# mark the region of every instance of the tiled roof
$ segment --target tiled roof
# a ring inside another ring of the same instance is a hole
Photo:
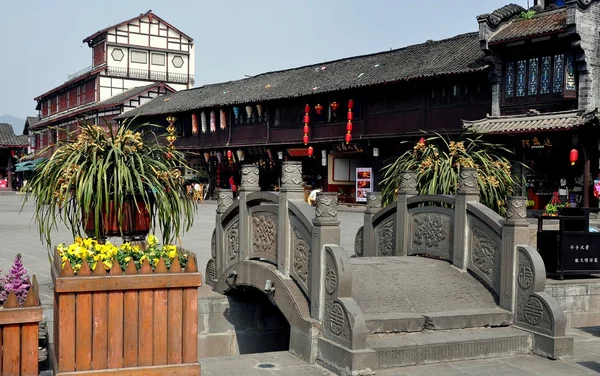
[[[27,122],[30,127],[36,126],[35,125],[39,122],[39,118],[36,116],[30,116],[26,118],[26,124]]]
[[[503,42],[552,33],[558,32],[566,30],[566,19],[567,15],[565,9],[560,9],[558,10],[541,13],[529,20],[525,19],[517,19],[513,21],[508,25],[499,31],[490,39],[490,43],[496,43]]]
[[[514,4],[508,4],[496,10],[490,14],[484,14],[477,17],[477,20],[480,22],[484,21],[494,28],[501,24],[502,22],[507,21],[525,11],[525,10],[522,6]]]
[[[463,121],[465,127],[478,133],[487,134],[503,134],[518,133],[538,131],[547,131],[564,130],[578,127],[592,121],[597,121],[597,111],[586,113],[582,111],[575,110],[569,111],[538,114],[540,113],[532,113],[524,115],[508,116],[489,116],[484,119],[473,121]]]
[[[395,50],[348,58],[286,70],[264,73],[250,78],[208,85],[159,97],[146,104],[119,117],[130,117],[140,114],[151,115],[185,111],[208,107],[238,104],[305,96],[399,81],[487,70],[487,65],[479,45],[478,33],[469,33],[438,41],[432,41]]]
[[[24,147],[28,145],[27,137],[22,137],[24,136],[19,137],[15,135],[12,125],[5,123],[0,123],[0,147],[6,147],[10,146],[17,147]]]

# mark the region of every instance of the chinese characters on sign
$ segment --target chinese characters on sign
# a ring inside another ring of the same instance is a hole
[[[527,139],[523,139],[521,140],[521,144],[523,148],[540,149],[552,147],[552,144],[548,137],[543,140],[541,140],[537,137],[533,137],[531,140]]]
[[[356,202],[367,202],[367,193],[372,191],[372,168],[356,168]]]
[[[598,258],[575,258],[575,263],[598,263]]]
[[[584,256],[582,257],[577,257],[574,259],[574,263],[579,264],[597,264],[599,259],[598,257],[590,257],[587,253],[593,250],[592,249],[589,244],[580,244],[582,245],[577,244],[573,245],[572,243],[569,248],[572,252],[577,253],[577,256]],[[585,253],[581,253],[582,250]],[[595,256],[597,255],[592,255]]]

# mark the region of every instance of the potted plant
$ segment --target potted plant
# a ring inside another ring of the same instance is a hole
[[[30,191],[24,200],[34,197],[36,220],[44,240],[51,245],[50,232],[60,221],[72,231],[73,237],[80,236],[83,227],[89,236],[100,239],[110,236],[146,236],[156,224],[150,218],[157,218],[164,242],[168,243],[184,230],[188,231],[193,222],[194,205],[191,197],[186,194],[180,169],[187,168],[183,153],[161,145],[153,132],[143,132],[127,123],[122,125],[115,131],[110,126],[105,128],[91,124],[83,124],[78,133],[59,141],[58,147],[49,159],[39,164],[29,184]]]
[[[180,168],[187,168],[183,154],[170,147],[162,146],[153,132],[131,127],[129,122],[116,129],[86,124],[59,144],[53,155],[39,165],[30,184],[31,192],[26,198],[34,198],[36,219],[42,239],[51,247],[50,231],[61,221],[69,228],[75,240],[71,245],[60,244],[50,253],[52,278],[54,287],[54,346],[50,347],[50,357],[56,374],[94,370],[114,374],[199,374],[200,366],[197,360],[197,310],[198,288],[202,283],[195,255],[169,243],[192,225],[194,210],[193,198],[187,194]],[[159,223],[164,245],[160,245],[155,236],[147,234],[155,229],[155,218]],[[122,236],[125,242],[119,247],[106,240],[111,236]],[[81,238],[82,229],[88,234],[89,238]],[[145,129],[153,129],[147,123]],[[147,235],[146,242],[140,242]]]
[[[422,137],[415,145],[383,168],[383,178],[380,184],[383,202],[387,204],[395,200],[397,189],[400,185],[401,171],[417,171],[417,178],[420,194],[427,195],[443,194],[455,195],[458,189],[459,173],[461,167],[477,169],[478,177],[478,183],[482,203],[502,215],[505,211],[506,200],[521,183],[513,176],[511,163],[506,156],[512,153],[504,147],[484,141],[480,136],[468,133],[454,138],[437,134],[427,138]]]
[[[0,276],[0,334],[4,345],[0,347],[0,371],[7,375],[38,375],[39,325],[43,317],[43,311],[39,297],[39,289],[35,276],[30,279],[22,263],[21,255],[17,254],[10,270],[4,275]]]

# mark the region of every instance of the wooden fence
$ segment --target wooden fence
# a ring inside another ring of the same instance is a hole
[[[197,360],[198,307],[198,288],[201,284],[201,275],[198,271],[195,256],[189,253],[187,267],[183,271],[176,257],[168,271],[162,258],[153,271],[146,259],[138,272],[133,262],[129,263],[124,274],[116,261],[108,274],[101,265],[92,272],[85,261],[76,276],[69,262],[61,270],[61,259],[57,256],[51,270],[54,283],[54,345],[50,348],[55,375],[142,375],[146,376],[170,374],[200,376],[200,366]]]
[[[16,295],[12,291],[0,310],[0,376],[29,376],[38,375],[38,359],[39,325],[43,317],[43,310],[40,303],[38,283],[33,275],[30,289],[23,306],[19,307]]]

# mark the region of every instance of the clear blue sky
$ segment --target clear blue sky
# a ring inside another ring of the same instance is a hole
[[[376,52],[422,42],[431,39],[435,40],[477,30],[476,15],[488,13],[510,2],[526,6],[528,0],[416,0],[320,0],[196,1],[104,0],[100,1],[78,0],[0,0],[0,86],[0,115],[8,114],[22,118],[36,114],[34,97],[66,81],[67,76],[91,65],[91,49],[80,41],[94,32],[152,9],[154,13],[194,38],[196,55],[196,85],[237,79],[267,71],[282,69],[350,56]]]

